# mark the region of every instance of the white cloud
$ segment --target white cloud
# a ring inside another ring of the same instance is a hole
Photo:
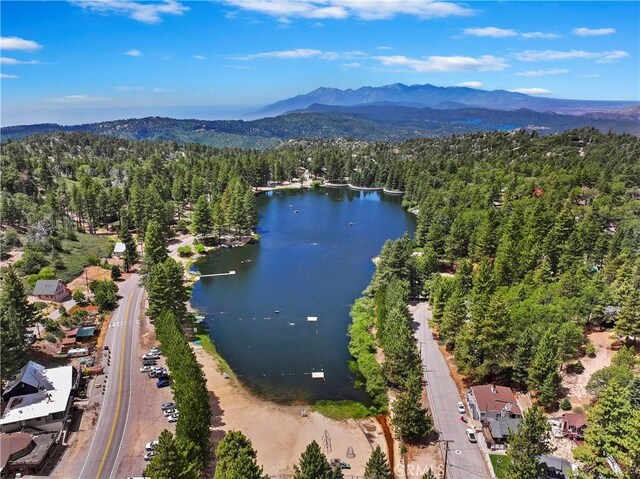
[[[543,88],[538,88],[534,87],[532,88],[521,88],[511,89],[507,90],[507,91],[529,95],[543,95],[552,93],[551,91]]]
[[[35,41],[23,39],[18,37],[0,37],[0,50],[11,50],[30,51],[28,52],[37,51],[43,47]]]
[[[272,51],[247,55],[235,56],[229,58],[236,60],[249,61],[257,59],[269,58],[282,59],[295,59],[317,57],[324,54],[321,50],[311,49],[290,49],[292,50]]]
[[[393,48],[394,47],[386,46],[380,46],[376,47],[377,50],[381,50],[385,51],[386,50],[392,50]]]
[[[140,22],[151,24],[156,24],[162,22],[162,15],[181,15],[190,8],[175,0],[165,0],[161,2],[147,2],[143,3],[127,0],[69,0],[72,4],[92,12],[104,15],[111,14],[123,15]]]
[[[603,52],[592,52],[581,50],[571,50],[567,51],[547,50],[542,51],[530,50],[519,52],[514,54],[515,58],[521,61],[531,62],[540,61],[555,61],[577,59],[593,60],[599,63],[608,63],[630,56],[627,52],[619,50],[614,50]]]
[[[217,0],[222,3],[245,10],[269,15],[280,19],[290,17],[318,19],[344,19],[350,17],[355,17],[365,20],[378,20],[389,19],[399,15],[409,15],[424,19],[454,16],[466,16],[473,15],[475,11],[457,4],[443,1],[421,0]]]
[[[399,67],[405,67],[418,72],[444,72],[467,71],[498,71],[503,70],[509,66],[504,59],[489,55],[485,55],[480,57],[454,56],[431,56],[423,58],[413,58],[397,55],[399,56],[378,56],[374,58],[380,61],[383,65]]]
[[[83,95],[69,95],[61,97],[55,98],[50,99],[51,102],[58,103],[80,104],[93,103],[98,103],[106,100],[106,98],[97,96]]]
[[[470,88],[479,89],[484,87],[483,83],[479,81],[465,81],[467,82],[462,82],[457,84],[456,86],[462,87],[466,87]]]
[[[16,75],[2,73],[0,73],[0,79],[15,79],[20,78]]]
[[[194,55],[193,59],[194,58],[196,60],[202,61],[207,59],[207,57],[202,55]]]
[[[533,71],[529,71],[519,72],[515,74],[519,76],[532,77],[538,77],[554,75],[563,74],[570,72],[566,69],[556,68],[554,69],[541,70]]]
[[[348,63],[340,65],[344,68],[359,68],[363,66],[361,63],[355,62],[351,62],[353,63]]]
[[[561,38],[562,36],[558,34],[553,33],[541,32],[524,32],[520,35],[524,38],[533,38],[550,39],[554,39]]]
[[[142,56],[142,52],[141,51],[136,49],[134,49],[124,52],[124,55],[132,56],[133,57],[137,57]]]
[[[487,27],[477,28],[466,28],[463,32],[464,34],[469,35],[480,37],[485,37],[500,38],[517,36],[518,34],[515,30],[509,29],[503,29],[491,26]]]
[[[581,27],[573,29],[572,34],[578,36],[586,37],[591,36],[601,36],[610,35],[616,33],[616,28],[604,28],[592,29],[585,27]]]
[[[40,62],[33,60],[24,61],[15,59],[14,58],[4,57],[0,57],[0,64],[12,65],[27,64],[39,64]]]

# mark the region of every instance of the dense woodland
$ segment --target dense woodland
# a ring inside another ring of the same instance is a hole
[[[144,235],[150,223],[158,231],[192,228],[201,237],[248,234],[257,221],[251,187],[300,178],[304,174],[327,181],[404,190],[404,205],[417,213],[418,225],[414,240],[406,238],[385,246],[377,272],[365,297],[355,305],[352,332],[377,332],[351,348],[367,389],[379,406],[384,406],[388,388],[415,401],[413,363],[416,345],[402,339],[409,328],[405,298],[428,296],[441,341],[452,351],[460,371],[476,383],[493,381],[532,391],[542,406],[553,410],[562,396],[559,373],[565,368],[579,368],[579,357],[591,351],[584,334],[592,328],[609,328],[634,347],[640,326],[640,140],[628,135],[603,134],[593,129],[583,129],[542,138],[530,133],[485,133],[393,143],[292,141],[269,151],[222,149],[163,142],[136,142],[81,133],[36,136],[2,145],[2,255],[19,246],[25,254],[15,266],[22,275],[39,274],[44,267],[61,268],[62,239],[73,238],[78,231],[95,232],[102,228],[119,228],[122,234]],[[587,417],[598,428],[589,428],[586,447],[579,453],[588,477],[618,477],[604,465],[606,456],[614,457],[626,477],[639,477],[638,431],[619,430],[618,423],[639,424],[640,410],[637,401],[637,361],[631,351],[591,384],[596,402]],[[13,316],[2,301],[3,352]],[[389,359],[380,367],[370,360],[377,346],[384,348]]]

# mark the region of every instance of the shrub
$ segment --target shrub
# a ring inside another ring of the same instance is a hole
[[[596,350],[594,345],[592,342],[588,342],[586,346],[585,352],[587,356],[591,358],[595,358],[596,356]]]
[[[176,226],[176,230],[182,233],[187,233],[188,231],[188,226],[185,220],[182,219],[178,221]]]
[[[91,255],[87,256],[87,263],[90,265],[99,266],[101,263],[99,258],[95,255]]]
[[[31,249],[26,249],[21,259],[16,263],[16,267],[17,267],[25,274],[36,274],[43,268],[49,264],[48,260],[42,253],[35,251]]]
[[[584,365],[580,362],[582,361],[578,361],[569,364],[566,366],[566,370],[568,374],[582,374],[584,371]]]
[[[54,343],[57,342],[57,337],[50,333],[46,333],[44,339],[48,342]]]
[[[204,245],[200,244],[196,244],[194,247],[195,250],[197,254],[204,254],[206,251],[206,249]]]
[[[72,297],[75,302],[79,305],[83,305],[86,304],[86,297],[83,291],[79,289],[77,289],[73,291]]]
[[[121,277],[121,271],[118,265],[113,265],[111,268],[111,279],[114,281]]]
[[[563,410],[568,411],[572,409],[572,407],[570,401],[566,398],[565,398],[560,401],[560,408]]]
[[[573,411],[576,414],[584,414],[585,412],[583,408],[579,406],[578,406],[574,408]]]
[[[94,295],[93,301],[98,306],[101,311],[110,310],[114,308],[117,301],[117,297],[116,295],[118,288],[113,281],[105,280],[94,280],[89,285],[89,289]]]
[[[187,257],[192,255],[193,253],[192,249],[190,246],[186,245],[184,246],[180,246],[177,251],[178,251],[179,256],[183,257]]]

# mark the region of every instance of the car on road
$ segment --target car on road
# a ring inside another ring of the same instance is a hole
[[[464,406],[463,402],[458,402],[457,405],[457,409],[460,414],[465,414],[466,412],[465,406]]]
[[[176,406],[174,402],[166,402],[161,405],[161,410],[164,411],[170,409],[175,409],[175,405]]]
[[[178,410],[176,409],[167,409],[169,410],[164,410],[164,416],[167,417],[178,413]]]
[[[167,419],[169,423],[177,422],[178,420],[179,415],[177,414],[173,414],[175,415],[168,416]]]
[[[161,379],[156,382],[156,386],[159,388],[161,388],[166,387],[170,385],[170,383],[169,379]]]
[[[153,441],[151,441],[145,445],[145,450],[148,452],[153,451],[159,443],[158,439]]]
[[[156,454],[154,451],[150,451],[145,453],[144,458],[145,461],[150,461]]]
[[[477,441],[477,440],[474,429],[468,428],[465,431],[469,441],[472,443],[476,443]]]
[[[153,367],[151,366],[143,366],[140,368],[140,372],[143,373],[148,373],[152,371],[153,369]]]

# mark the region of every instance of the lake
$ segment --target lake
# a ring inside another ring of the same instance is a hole
[[[258,198],[260,240],[257,244],[213,252],[195,264],[202,274],[236,271],[235,275],[201,278],[193,287],[192,306],[204,314],[209,333],[219,351],[244,384],[259,395],[274,401],[289,403],[309,403],[321,399],[353,399],[368,402],[364,392],[354,387],[354,376],[349,369],[348,337],[349,311],[353,302],[367,286],[374,271],[372,259],[378,254],[384,242],[415,231],[415,218],[401,207],[401,198],[377,192],[352,191],[346,188],[321,188],[313,190],[283,190],[270,192]],[[312,378],[311,372],[324,372],[324,379]],[[309,321],[307,317],[315,317],[318,321]]]

